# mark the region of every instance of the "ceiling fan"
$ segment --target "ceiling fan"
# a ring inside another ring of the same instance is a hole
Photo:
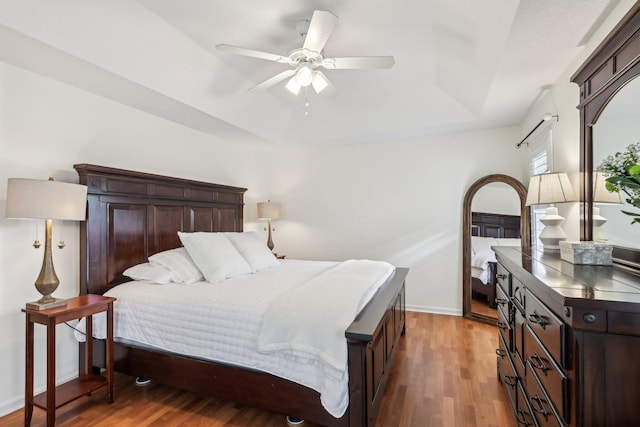
[[[369,56],[341,57],[333,58],[324,56],[323,48],[337,24],[338,18],[330,12],[316,10],[308,24],[303,46],[292,51],[286,56],[225,44],[218,44],[215,48],[230,53],[267,60],[289,65],[291,68],[284,71],[254,86],[249,90],[265,90],[289,78],[286,87],[289,91],[297,95],[302,87],[312,86],[317,94],[332,85],[320,68],[331,70],[346,69],[390,69],[394,64],[394,58],[390,56]]]

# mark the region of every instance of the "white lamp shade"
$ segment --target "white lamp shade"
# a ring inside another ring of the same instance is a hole
[[[300,91],[301,87],[298,83],[297,81],[297,77],[294,75],[287,83],[285,86],[287,90],[288,90],[295,95],[297,95]]]
[[[577,199],[568,177],[566,173],[562,172],[555,173],[547,173],[531,176],[527,193],[526,206],[559,203],[576,201]]]
[[[325,89],[328,87],[329,83],[325,77],[321,72],[316,71],[313,75],[312,85],[316,93],[320,93]]]
[[[593,202],[596,203],[617,204],[621,204],[622,202],[621,196],[619,192],[611,192],[606,189],[605,185],[606,181],[606,177],[603,173],[599,172],[594,172],[593,177]]]
[[[258,219],[278,219],[280,216],[280,203],[278,203],[267,201],[269,202],[259,202],[257,205],[258,215]]]
[[[12,178],[8,180],[5,218],[27,219],[84,220],[86,216],[87,186],[51,180],[42,180]]]

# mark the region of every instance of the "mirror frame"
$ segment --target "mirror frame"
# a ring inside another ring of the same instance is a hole
[[[472,216],[472,202],[475,195],[481,188],[490,183],[504,183],[512,187],[519,196],[521,213],[520,225],[521,245],[524,250],[530,248],[530,213],[529,208],[525,206],[527,189],[521,182],[514,178],[506,175],[498,174],[493,174],[481,178],[474,182],[465,194],[463,205],[463,243],[462,248],[463,254],[463,316],[466,318],[481,321],[486,323],[495,324],[497,319],[477,313],[471,312],[471,238]]]
[[[578,107],[580,114],[580,197],[583,212],[580,223],[580,239],[586,242],[593,239],[593,135],[592,128],[610,101],[627,83],[640,75],[640,57],[637,53],[640,49],[640,2],[637,2],[573,75],[570,80],[580,87],[580,103]],[[613,259],[616,264],[636,270],[640,270],[640,250],[622,247],[613,245]]]

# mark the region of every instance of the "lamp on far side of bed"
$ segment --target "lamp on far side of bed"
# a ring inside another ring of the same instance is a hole
[[[59,285],[59,280],[55,272],[52,256],[52,220],[68,220],[81,221],[86,219],[87,186],[83,185],[56,181],[51,178],[44,180],[9,178],[7,188],[7,200],[5,217],[15,219],[34,219],[45,220],[45,244],[43,261],[40,273],[35,283],[35,287],[43,296],[40,300],[26,304],[26,309],[37,310],[43,310],[67,305],[65,299],[55,298],[51,295]],[[33,246],[37,248],[41,245],[37,240]],[[60,242],[59,247],[64,247],[64,243]]]
[[[545,225],[538,238],[543,242],[543,251],[560,251],[559,241],[566,240],[567,236],[561,226],[564,221],[564,217],[558,215],[558,209],[553,205],[559,203],[572,202],[577,200],[576,196],[566,173],[562,172],[547,172],[542,174],[531,176],[529,184],[526,202],[526,206],[537,205],[550,205],[546,209],[545,215],[539,220]]]
[[[594,172],[593,177],[593,204],[594,202],[592,219],[593,223],[593,241],[600,242],[604,242],[608,241],[608,237],[602,228],[602,227],[607,221],[607,219],[600,215],[600,208],[594,204],[621,204],[623,203],[619,192],[610,192],[605,188],[606,176],[600,172]]]
[[[269,200],[266,202],[259,202],[257,205],[258,215],[258,219],[265,220],[265,218],[268,222],[267,229],[268,227],[268,236],[267,245],[271,251],[273,251],[274,245],[272,238],[272,220],[280,218],[280,203],[272,202]]]

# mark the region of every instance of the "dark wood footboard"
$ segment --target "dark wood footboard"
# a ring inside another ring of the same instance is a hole
[[[396,346],[400,336],[405,335],[406,325],[405,302],[405,278],[409,269],[397,268],[394,276],[389,283],[352,324],[346,331],[349,352],[350,426],[361,426],[374,427]]]

